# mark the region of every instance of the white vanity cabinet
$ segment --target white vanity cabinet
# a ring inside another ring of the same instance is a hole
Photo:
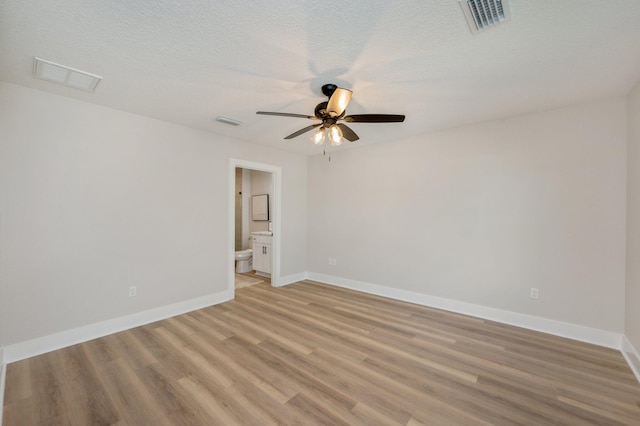
[[[253,251],[253,266],[257,274],[263,276],[270,277],[271,273],[272,257],[272,241],[273,237],[268,235],[252,235]]]

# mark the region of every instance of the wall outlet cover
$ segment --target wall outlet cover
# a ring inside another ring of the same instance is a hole
[[[530,298],[534,299],[538,299],[539,297],[539,289],[537,288],[531,288],[530,291]]]

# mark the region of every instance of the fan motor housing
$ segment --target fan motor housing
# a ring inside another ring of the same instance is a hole
[[[321,119],[326,115],[326,110],[328,103],[329,102],[320,102],[315,108],[314,112],[315,116]]]
[[[315,108],[314,113],[316,117],[324,121],[325,121],[330,118],[326,112],[327,106],[328,106],[328,102],[322,102],[315,106]],[[334,122],[330,124],[334,124],[338,119],[342,118],[345,114],[346,110],[345,109],[340,116],[331,118]]]

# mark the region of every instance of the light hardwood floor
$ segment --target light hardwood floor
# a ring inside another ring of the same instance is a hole
[[[271,424],[388,425],[585,424],[640,424],[640,386],[619,352],[613,350],[478,319],[306,281],[278,289],[261,284],[237,290],[235,300],[8,365],[4,412],[4,426],[21,425],[267,425]]]
[[[272,279],[258,275],[254,271],[246,273],[235,273],[235,290],[257,284],[258,283],[265,283],[270,284]]]

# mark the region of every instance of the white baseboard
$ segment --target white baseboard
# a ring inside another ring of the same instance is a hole
[[[14,344],[4,347],[4,360],[6,364],[76,344],[135,327],[164,319],[233,299],[233,294],[228,291],[221,292],[196,298],[128,315],[53,334]]]
[[[308,275],[307,271],[301,273],[288,275],[288,276],[279,277],[278,281],[271,284],[275,287],[280,287],[284,286],[307,279]]]
[[[640,354],[628,339],[626,336],[623,336],[622,341],[622,346],[621,351],[624,357],[629,365],[639,383],[640,381]]]
[[[581,341],[620,350],[622,335],[617,333],[539,317],[444,298],[353,280],[327,275],[309,272],[308,279],[332,285],[399,300],[485,319]]]

